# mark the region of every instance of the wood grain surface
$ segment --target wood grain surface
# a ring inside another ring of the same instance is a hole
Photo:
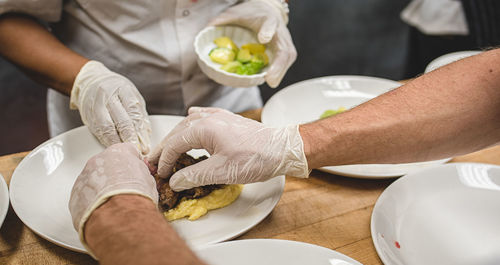
[[[370,223],[371,213],[378,197],[386,187],[392,183],[395,179],[377,180],[348,178],[313,170],[309,179],[286,178],[285,190],[280,201],[272,213],[256,226],[236,239],[263,238],[271,238],[301,241],[318,245],[335,250],[351,257],[364,264],[382,264],[376,253],[370,234]],[[25,226],[10,207],[3,225],[0,230],[0,264],[98,264],[90,256],[74,252],[58,246],[38,236]],[[450,162],[478,162],[494,164],[500,164],[500,145],[474,153],[455,158]],[[9,184],[14,169],[29,152],[25,152],[0,157],[0,172]],[[260,118],[260,111],[243,113],[246,117]]]

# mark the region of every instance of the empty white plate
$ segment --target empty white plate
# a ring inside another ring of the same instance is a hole
[[[481,51],[458,51],[460,52],[455,52],[443,55],[437,58],[432,61],[426,66],[425,73],[431,72],[432,71],[447,64],[460,60],[464,58],[472,56],[481,53]]]
[[[244,240],[231,241],[208,246],[196,251],[197,255],[203,260],[211,265],[306,265],[360,265],[362,264],[349,257],[333,250],[315,245],[301,242],[272,239],[250,239]]]
[[[8,187],[3,176],[0,173],[0,227],[1,227],[4,221],[8,211],[9,205],[9,196]]]
[[[429,168],[400,178],[390,185],[382,194],[377,201],[372,214],[371,223],[371,232],[373,241],[380,258],[386,265],[441,264],[439,265],[484,264],[500,264],[500,167],[486,164],[466,163],[453,163]]]
[[[350,109],[380,95],[402,85],[395,81],[380,78],[364,76],[330,76],[307,80],[292,85],[282,89],[270,98],[265,105],[262,112],[262,123],[272,126],[284,126],[292,124],[300,124],[318,120],[320,116],[325,110],[343,107]],[[386,178],[397,177],[430,166],[443,163],[450,159],[443,159],[441,160],[414,163],[396,164],[375,164],[330,166],[319,169],[330,173],[361,178]]]
[[[104,149],[86,127],[80,127],[67,132],[45,142],[28,154],[15,170],[10,183],[10,196],[13,208],[21,220],[33,231],[44,238],[54,243],[75,251],[85,252],[73,227],[68,207],[68,203],[72,187],[76,178],[83,168],[87,160]],[[199,246],[210,243],[214,243],[233,238],[243,233],[258,223],[270,213],[279,200],[284,188],[284,176],[279,176],[266,182],[245,185],[241,194],[237,200],[229,206],[212,211],[194,222],[184,219],[171,222],[175,230],[192,246]],[[176,116],[151,116],[151,120],[153,132],[152,139],[153,146],[159,143],[162,138],[184,117]]]

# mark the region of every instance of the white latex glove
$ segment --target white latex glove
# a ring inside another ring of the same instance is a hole
[[[82,121],[97,138],[106,147],[116,143],[125,142],[131,142],[145,154],[149,152],[150,142],[151,126],[145,106],[145,101],[137,89],[131,81],[119,74],[112,72],[101,63],[96,61],[89,61],[81,69],[74,82],[70,98],[70,108],[75,109],[79,109]]]
[[[251,0],[231,7],[210,22],[211,26],[230,24],[238,25],[249,29],[257,33],[258,41],[263,44],[269,43],[269,47],[273,50],[274,56],[265,77],[266,81],[270,87],[277,87],[283,78],[286,72],[296,59],[297,55],[290,33],[287,28],[288,16],[288,10],[281,4],[279,0]]]
[[[192,107],[189,111],[189,116],[175,127],[174,129],[150,155],[148,159],[151,164],[158,164],[158,174],[164,178],[170,176],[175,162],[181,154],[192,149],[204,148],[211,154],[209,158],[194,165],[189,166],[178,171],[170,178],[170,186],[177,191],[208,184],[240,184],[264,181],[279,175],[287,175],[305,178],[309,175],[307,162],[304,152],[302,139],[299,133],[297,125],[280,128],[267,127],[260,123],[221,109]]]
[[[92,256],[91,251],[87,245],[84,236],[84,227],[86,222],[94,210],[104,203],[111,197],[120,194],[136,194],[151,199],[156,205],[158,202],[158,193],[156,187],[156,183],[144,161],[141,158],[140,154],[133,144],[129,143],[122,143],[113,145],[90,159],[76,180],[72,190],[69,205],[69,209],[71,214],[74,227],[78,231],[81,242]]]

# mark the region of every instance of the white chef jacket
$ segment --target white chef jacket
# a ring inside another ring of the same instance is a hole
[[[458,0],[414,0],[402,11],[401,16],[402,20],[408,24],[417,28],[423,33],[429,35],[468,35],[468,31],[466,19],[464,11],[460,1]]]
[[[21,12],[51,23],[52,33],[69,48],[90,59],[102,62],[110,69],[127,77],[134,83],[144,98],[149,114],[163,114],[184,115],[190,106],[216,106],[238,112],[263,106],[258,88],[234,88],[221,86],[203,74],[197,64],[193,44],[196,34],[206,26],[208,22],[230,6],[236,4],[238,0],[69,0],[0,0],[0,13],[13,12]],[[54,136],[69,129],[82,125],[78,111],[69,109],[69,97],[50,89],[47,96],[47,105],[50,134]]]

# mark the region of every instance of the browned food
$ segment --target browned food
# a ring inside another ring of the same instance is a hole
[[[155,179],[157,183],[157,187],[159,194],[159,204],[164,211],[168,211],[170,209],[175,208],[182,198],[193,199],[199,198],[207,195],[211,192],[216,189],[222,188],[225,185],[209,185],[197,187],[179,192],[176,192],[171,189],[169,185],[169,178],[165,179],[159,178],[158,174],[154,174]],[[179,157],[174,166],[173,171],[174,172],[188,166],[199,162],[204,160],[208,158],[207,156],[203,156],[196,159],[185,153]]]

